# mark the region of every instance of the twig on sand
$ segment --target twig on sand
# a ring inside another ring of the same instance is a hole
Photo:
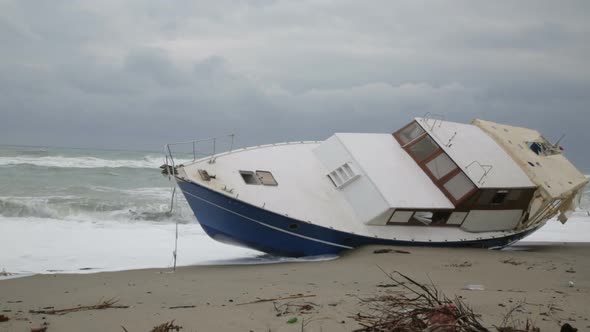
[[[269,302],[281,300],[292,299],[303,298],[314,297],[317,295],[309,295],[298,294],[294,295],[283,297],[264,299],[259,299],[254,301],[236,304],[237,305],[243,305],[259,303],[265,302]]]
[[[167,309],[179,309],[190,308],[194,308],[197,306],[193,305],[181,305],[177,306],[172,306]]]
[[[153,329],[148,332],[167,332],[180,331],[182,328],[182,326],[176,325],[174,324],[174,320],[171,321],[167,322],[166,322],[156,326],[152,328]],[[129,332],[124,326],[120,326],[124,331],[125,332]]]
[[[181,326],[177,325],[174,324],[174,320],[172,320],[172,321],[164,323],[154,327],[150,332],[164,332],[179,331],[183,328]]]
[[[115,305],[119,301],[114,299],[110,299],[108,300],[102,301],[95,305],[83,306],[79,306],[71,308],[62,309],[54,310],[56,309],[46,310],[29,310],[29,313],[36,314],[62,315],[69,313],[82,311],[95,310],[99,310],[115,308],[121,309],[125,308],[129,308],[129,306],[123,305]]]

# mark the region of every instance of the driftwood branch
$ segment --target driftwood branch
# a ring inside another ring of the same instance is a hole
[[[68,313],[83,311],[94,310],[99,310],[116,308],[119,309],[129,308],[129,306],[123,305],[115,305],[119,301],[114,299],[110,299],[100,302],[95,305],[83,306],[79,306],[71,308],[60,309],[38,310],[29,310],[29,313],[36,314],[60,315],[64,315]]]
[[[362,327],[355,331],[364,332],[401,332],[418,331],[441,332],[491,332],[480,320],[480,315],[476,314],[460,297],[449,298],[436,287],[432,281],[428,284],[422,284],[399,272],[387,273],[379,267],[393,283],[394,285],[404,289],[404,293],[361,299],[361,304],[369,309],[364,312],[360,312],[351,317]],[[515,321],[511,319],[514,312],[518,310],[518,307],[508,313],[500,327],[494,327],[499,332],[529,332],[538,331],[527,318],[525,326],[516,326]]]
[[[193,305],[181,305],[177,306],[172,306],[167,309],[179,309],[190,308],[194,308],[197,306]]]
[[[261,299],[249,302],[242,303],[236,304],[239,305],[243,305],[259,303],[266,302],[271,302],[281,300],[292,299],[305,298],[314,297],[317,295],[308,295],[296,294],[298,295],[293,295],[285,297],[272,298],[266,299]]]

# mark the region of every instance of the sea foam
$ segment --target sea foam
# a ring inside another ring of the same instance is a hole
[[[20,156],[0,157],[0,166],[32,165],[36,166],[47,167],[76,168],[157,168],[165,162],[162,156],[154,156],[148,155],[141,159],[104,159],[88,156],[73,157],[61,156],[41,156],[43,157],[24,155],[18,155]]]

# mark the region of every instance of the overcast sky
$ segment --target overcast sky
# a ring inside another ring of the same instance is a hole
[[[240,146],[280,141],[324,139],[334,132],[392,132],[415,117],[429,112],[443,114],[448,120],[463,121],[479,118],[539,129],[552,141],[565,132],[564,144],[569,158],[585,169],[590,169],[590,1],[418,1],[348,1],[342,0],[272,1],[118,0],[82,1],[0,0],[0,143],[159,149],[166,142],[219,135],[236,132]]]

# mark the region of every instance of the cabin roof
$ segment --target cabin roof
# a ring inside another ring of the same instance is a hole
[[[390,207],[398,208],[441,209],[452,209],[454,206],[409,155],[404,151],[391,134],[336,133],[335,135],[342,143],[380,192]]]
[[[436,119],[416,118],[417,123],[425,130],[470,179],[478,188],[525,188],[536,187],[527,175],[508,153],[491,137],[478,127],[474,125],[443,121]]]

